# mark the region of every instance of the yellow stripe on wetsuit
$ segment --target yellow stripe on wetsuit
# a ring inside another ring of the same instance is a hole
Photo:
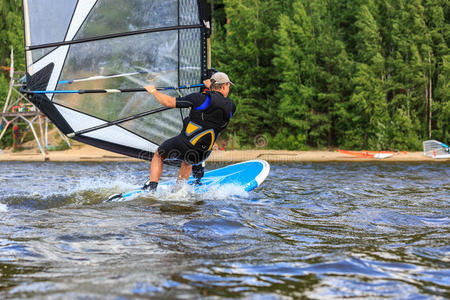
[[[208,149],[208,151],[212,149],[215,139],[215,137],[214,130],[212,129],[205,131],[197,135],[190,140],[191,144],[194,145],[198,142],[198,140],[208,134],[211,134],[211,143]]]
[[[196,124],[192,122],[188,122],[190,123],[187,126],[185,132],[186,130],[186,135],[190,135],[199,129],[203,128],[201,126]]]

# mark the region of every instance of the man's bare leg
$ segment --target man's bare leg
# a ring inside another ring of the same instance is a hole
[[[184,161],[183,161],[180,168],[178,175],[177,181],[179,181],[183,179],[186,180],[188,179],[191,173],[192,167],[192,165],[187,163]]]
[[[158,151],[156,151],[152,159],[150,171],[150,181],[155,182],[159,182],[159,180],[162,174],[163,170],[163,164],[164,158],[161,156],[160,156]]]

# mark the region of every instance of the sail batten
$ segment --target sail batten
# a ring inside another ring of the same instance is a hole
[[[94,37],[80,39],[74,40],[69,40],[61,42],[57,42],[44,44],[30,46],[26,47],[26,50],[35,50],[56,47],[75,44],[90,42],[95,41],[104,40],[113,38],[129,36],[142,34],[156,32],[172,31],[176,31],[186,29],[199,29],[203,28],[203,25],[193,25],[175,26],[162,28],[148,29],[138,31],[130,32],[119,33]]]

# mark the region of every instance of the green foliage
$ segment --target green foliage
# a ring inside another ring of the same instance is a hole
[[[298,150],[307,150],[310,148],[306,146],[306,135],[299,133],[296,135],[291,132],[286,128],[281,128],[278,132],[274,137],[270,137],[268,143],[269,148],[275,149]]]
[[[373,15],[375,11],[375,6],[371,0],[367,4],[363,4],[356,9],[355,21],[354,25],[355,29],[354,42],[355,40],[354,60],[356,68],[351,79],[351,84],[353,90],[349,100],[343,103],[340,108],[340,116],[338,126],[344,134],[339,137],[339,145],[343,145],[344,148],[385,149],[389,147],[389,141],[386,129],[389,125],[388,105],[384,91],[385,81],[385,71],[384,69],[385,61],[382,55],[382,39],[379,27]]]
[[[380,150],[386,149],[421,150],[421,141],[431,138],[449,142],[449,80],[450,4],[444,0],[299,0],[279,1],[223,0],[224,10],[229,22],[217,35],[218,39],[214,43],[214,50],[218,55],[220,69],[230,73],[237,84],[232,95],[238,104],[239,116],[232,121],[230,131],[239,137],[243,146],[252,142],[251,136],[258,132],[267,132],[270,137],[268,146],[272,148],[295,149],[339,147]],[[270,9],[270,17],[265,15],[264,6]]]
[[[0,7],[0,66],[4,66],[9,67],[11,63],[10,58],[11,46],[14,50],[14,66],[15,70],[25,70],[24,36],[23,30],[22,1],[10,0],[0,0]],[[9,71],[0,70],[0,107],[3,107],[4,102],[8,91],[9,83]]]
[[[273,143],[276,148],[283,148],[283,140],[286,141],[287,137],[301,136],[303,138],[297,143],[293,142],[293,138],[290,137],[289,148],[302,147],[306,146],[308,132],[310,132],[312,127],[309,120],[313,97],[317,94],[314,85],[314,79],[316,66],[314,64],[316,57],[315,58],[313,39],[313,27],[304,7],[300,1],[294,1],[292,8],[293,18],[286,14],[280,15],[280,21],[279,28],[276,34],[280,37],[277,45],[275,45],[275,51],[276,57],[272,59],[281,80],[279,87],[275,95],[279,100],[277,115],[282,122],[281,126],[274,138]]]
[[[439,99],[442,101],[438,101],[434,104],[433,109],[434,115],[437,115],[436,120],[436,128],[433,132],[432,138],[443,141],[447,141],[447,144],[450,140],[450,55],[446,55],[442,57],[442,64],[440,67],[441,70],[438,76],[436,88],[434,95],[435,99]]]
[[[341,41],[339,33],[332,30],[334,18],[322,1],[305,2],[298,0],[293,2],[292,10],[281,15],[279,29],[277,33],[280,38],[275,48],[277,57],[272,61],[280,74],[281,81],[277,95],[280,99],[278,115],[283,122],[282,126],[291,129],[296,136],[307,137],[301,141],[306,145],[321,148],[334,143],[335,124],[339,117],[336,113],[344,101],[343,97],[347,94],[349,75],[352,65],[348,58],[344,43]]]
[[[10,56],[12,46],[14,50],[14,68],[17,70],[24,70],[25,67],[23,29],[22,10],[22,1],[8,0],[0,0],[0,67],[10,67],[11,63]],[[0,109],[3,108],[8,92],[10,79],[8,70],[0,70]],[[0,148],[11,147],[13,142],[12,139],[12,131],[10,126],[0,142]],[[2,130],[6,124],[0,120],[0,127]]]
[[[390,148],[398,150],[406,149],[415,150],[420,150],[422,146],[419,138],[415,133],[417,125],[418,126],[417,122],[413,121],[410,116],[404,109],[400,108],[395,113],[392,119],[390,126],[389,134],[390,142]]]
[[[282,1],[238,0],[224,0],[226,15],[229,21],[224,28],[216,26],[214,32],[213,41],[213,66],[221,71],[228,73],[231,79],[236,85],[232,87],[230,97],[236,101],[238,109],[230,125],[227,130],[232,131],[239,139],[242,144],[251,145],[256,135],[269,131],[277,131],[278,123],[273,117],[276,113],[277,100],[274,96],[277,84],[277,78],[272,67],[272,60],[274,56],[273,44],[277,41],[273,31],[277,26]]]
[[[61,138],[56,146],[49,146],[48,149],[50,151],[63,151],[68,149],[71,147],[62,139]]]
[[[4,149],[7,148],[12,147],[13,143],[12,132],[12,127],[9,127],[4,134],[4,135],[0,141],[0,149]],[[0,127],[2,130],[0,130],[0,132],[4,129],[3,128],[0,124]],[[5,126],[5,124],[3,121],[3,126]]]

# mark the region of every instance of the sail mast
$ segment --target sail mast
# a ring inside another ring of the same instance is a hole
[[[28,48],[31,44],[30,24],[29,15],[28,4],[28,0],[24,0],[23,2],[24,22],[24,30],[25,44],[25,48]],[[32,55],[31,51],[25,51],[26,59],[27,65],[26,63],[26,68],[27,72],[33,72],[33,70],[29,70],[27,66],[32,66]]]

